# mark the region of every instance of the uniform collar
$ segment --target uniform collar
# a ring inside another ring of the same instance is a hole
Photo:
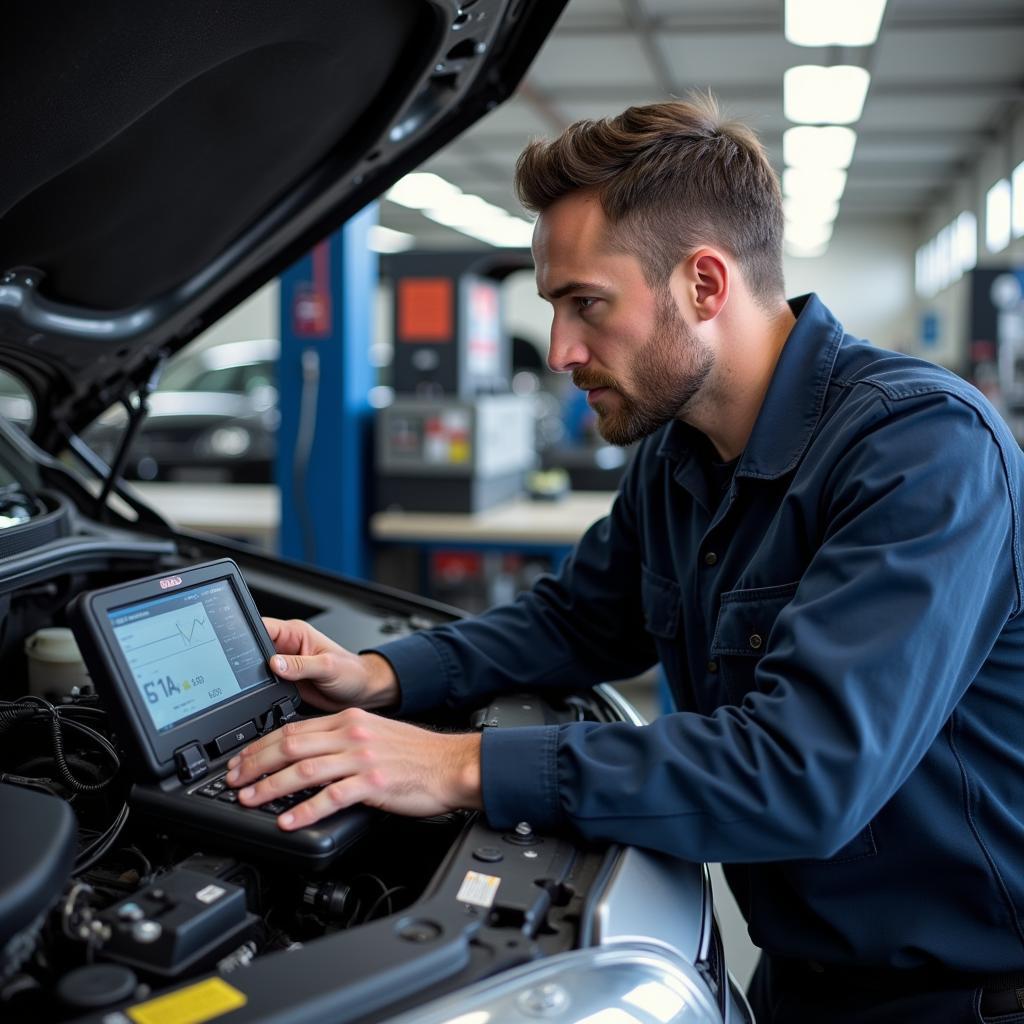
[[[773,480],[791,470],[803,455],[820,417],[839,347],[843,337],[843,327],[814,293],[788,301],[796,321],[784,345],[748,443],[741,456],[735,476]],[[666,428],[658,448],[658,455],[679,461],[689,457],[700,457],[707,447],[698,431],[676,419]]]

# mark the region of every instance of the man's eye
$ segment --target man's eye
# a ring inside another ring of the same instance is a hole
[[[590,297],[577,296],[575,300],[578,310],[582,312],[590,309],[597,300],[596,298]]]

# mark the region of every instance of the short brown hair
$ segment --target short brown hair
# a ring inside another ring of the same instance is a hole
[[[629,108],[616,118],[577,121],[554,140],[530,142],[516,164],[515,188],[524,207],[539,213],[567,194],[584,189],[596,189],[617,241],[639,258],[651,286],[663,285],[679,261],[704,242],[720,245],[738,260],[753,296],[766,306],[784,293],[782,262],[783,213],[778,180],[755,133],[743,123],[724,120],[712,95]]]

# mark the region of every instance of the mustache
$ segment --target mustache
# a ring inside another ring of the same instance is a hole
[[[617,382],[611,377],[598,373],[589,372],[576,368],[572,373],[572,383],[581,390],[587,391],[599,388],[606,388],[617,390]]]

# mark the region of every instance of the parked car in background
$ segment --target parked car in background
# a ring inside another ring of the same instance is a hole
[[[277,339],[257,339],[218,344],[184,356],[171,363],[148,401],[149,411],[123,462],[123,475],[129,479],[225,482],[269,482],[272,478],[278,420],[276,374],[279,345]],[[83,433],[83,438],[106,463],[112,463],[128,424],[128,414],[120,403],[107,410]]]

